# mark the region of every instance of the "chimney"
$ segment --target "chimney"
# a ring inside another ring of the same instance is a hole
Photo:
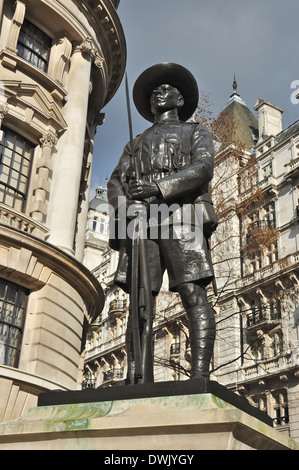
[[[254,107],[258,114],[259,137],[258,144],[260,143],[268,137],[276,135],[282,131],[282,114],[284,111],[283,109],[266,101],[267,100],[258,99]]]

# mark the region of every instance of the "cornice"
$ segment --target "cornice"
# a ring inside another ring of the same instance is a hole
[[[39,238],[20,230],[1,223],[0,240],[0,246],[17,249],[25,249],[32,252],[33,256],[37,258],[39,262],[62,278],[76,290],[82,298],[86,305],[88,318],[90,322],[94,321],[102,310],[104,305],[104,294],[101,285],[90,271],[81,263],[73,257],[62,250]],[[15,271],[16,279],[21,274]],[[41,283],[37,283],[37,286],[41,287]],[[21,277],[25,277],[23,272]]]
[[[110,0],[71,0],[87,19],[90,25],[89,31],[68,7],[67,3],[62,0],[41,0],[42,3],[46,4],[67,20],[70,21],[83,41],[90,36],[97,49],[98,56],[105,58],[105,71],[108,75],[107,83],[109,84],[105,99],[103,106],[107,104],[116,92],[122,80],[125,70],[127,53],[126,52],[126,42],[124,33],[121,22],[115,9]]]
[[[100,44],[101,39],[105,38],[105,46],[102,44],[104,55],[108,54],[110,59],[110,64],[108,64],[109,81],[109,85],[104,105],[108,103],[117,90],[122,80],[126,64],[126,42],[121,22],[115,9],[109,0],[89,0],[85,1],[79,0],[74,0],[75,2],[84,13],[89,13],[95,25],[97,25],[101,34],[97,39]]]
[[[95,76],[94,82],[100,84],[100,107],[106,106],[116,92],[122,80],[126,64],[126,42],[122,25],[115,8],[110,0],[21,0],[26,6],[26,16],[40,27],[55,40],[59,39],[62,35],[67,36],[73,46],[90,39],[93,44],[93,52],[94,56],[93,65]],[[8,59],[8,66],[12,66]]]

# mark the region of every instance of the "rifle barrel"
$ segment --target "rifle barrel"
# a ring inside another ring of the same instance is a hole
[[[135,160],[136,160],[134,153],[133,129],[132,126],[132,117],[131,112],[130,101],[129,90],[127,73],[126,72],[125,77],[126,97],[128,118],[129,130],[130,142],[131,154]],[[139,167],[136,161],[135,164],[135,170],[136,178],[140,180],[140,176]]]
[[[147,247],[146,241],[143,237],[144,234],[142,230],[142,236],[138,235],[136,239],[136,229],[144,229],[141,215],[141,220],[134,219],[134,237],[132,241],[132,273],[130,298],[132,319],[133,335],[133,344],[135,364],[135,373],[138,379],[143,383],[153,381],[153,371],[151,347],[151,341],[153,310],[153,302],[151,290],[150,274],[149,269]],[[128,119],[129,126],[131,154],[134,162],[136,179],[141,179],[141,173],[138,162],[137,157],[134,152],[134,146],[130,102],[127,72],[125,78]],[[142,334],[142,345],[141,342],[139,326],[141,308],[146,318],[146,330]],[[140,306],[140,295],[142,289],[144,296],[144,305]]]

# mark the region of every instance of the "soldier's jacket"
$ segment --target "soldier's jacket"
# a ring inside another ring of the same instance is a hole
[[[160,191],[159,197],[150,199],[149,204],[165,203],[170,204],[177,203],[181,206],[187,204],[204,203],[204,233],[208,238],[212,231],[216,228],[217,222],[208,191],[209,185],[213,175],[214,159],[214,150],[211,135],[203,125],[196,123],[174,122],[161,122],[155,124],[134,139],[134,152],[140,167],[142,180],[155,181]],[[125,147],[122,155],[108,183],[108,200],[117,212],[118,196],[125,196],[126,200],[131,200],[128,191],[128,183],[135,175],[134,161],[130,153],[130,144],[128,143]],[[110,245],[117,250],[116,240],[111,240]]]

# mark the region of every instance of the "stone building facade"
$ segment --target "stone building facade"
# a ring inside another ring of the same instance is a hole
[[[219,295],[215,303],[217,330],[217,339],[214,353],[213,374],[218,381],[246,396],[251,403],[268,413],[272,417],[277,428],[298,440],[299,435],[298,408],[299,391],[298,384],[299,367],[298,354],[298,258],[297,243],[298,235],[297,200],[298,182],[295,168],[298,155],[299,124],[296,122],[284,130],[282,126],[282,109],[260,98],[254,107],[257,114],[256,125],[247,125],[247,143],[242,158],[253,159],[254,171],[249,179],[245,167],[238,172],[231,171],[235,178],[233,184],[236,189],[229,202],[226,214],[230,211],[232,216],[220,220],[218,237],[222,238],[224,233],[229,233],[225,243],[218,245],[214,255],[217,265]],[[234,116],[240,121],[243,117],[245,102],[234,108]],[[226,167],[227,160],[223,158],[219,166]],[[234,96],[232,101],[239,102],[240,96]],[[246,138],[246,129],[242,133]]]
[[[97,126],[103,122],[102,108],[113,96],[122,80],[126,59],[126,46],[123,32],[116,10],[118,0],[62,0],[0,0],[0,79],[0,305],[0,421],[6,421],[21,416],[28,406],[34,406],[41,391],[56,389],[76,389],[81,382],[79,371],[84,330],[98,315],[104,304],[103,291],[98,281],[82,263],[83,259],[94,137]]]
[[[215,270],[218,291],[217,296],[210,288],[209,297],[214,307],[217,326],[217,333],[213,359],[211,365],[211,378],[240,394],[244,394],[251,403],[269,414],[273,419],[274,427],[295,439],[299,439],[299,417],[298,413],[299,387],[299,373],[298,260],[299,215],[298,202],[299,172],[299,121],[286,128],[282,127],[282,109],[264,100],[258,100],[255,107],[256,114],[250,111],[238,93],[235,83],[233,92],[223,112],[234,125],[235,141],[218,150],[213,185],[217,190],[213,195],[215,206],[222,204],[218,228],[211,241],[211,247]],[[93,271],[103,284],[106,300],[102,314],[92,326],[87,337],[85,357],[84,387],[95,387],[104,383],[112,385],[126,376],[125,330],[128,312],[128,297],[113,284],[113,277],[117,263],[117,253],[107,247],[98,266]],[[167,292],[167,278],[157,299],[154,332],[155,381],[184,380],[188,378],[190,354],[186,316],[178,297]]]

